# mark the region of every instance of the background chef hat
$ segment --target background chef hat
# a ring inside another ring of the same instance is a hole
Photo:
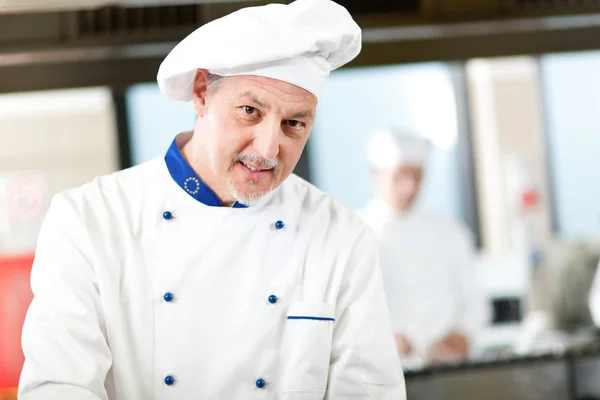
[[[301,87],[318,97],[330,72],[354,59],[361,50],[361,30],[345,8],[329,0],[297,0],[289,5],[277,4],[245,8],[213,21],[197,29],[182,41],[173,49],[160,66],[157,79],[162,93],[173,100],[190,101],[192,97],[194,79],[197,69],[207,69],[210,73],[223,76],[246,75],[257,75],[281,80]]]
[[[431,144],[429,140],[425,138],[417,136],[411,131],[395,128],[389,128],[376,131],[371,134],[369,141],[367,154],[370,165],[376,169],[388,169],[395,168],[401,165],[408,165],[423,166],[426,161],[430,150]]]

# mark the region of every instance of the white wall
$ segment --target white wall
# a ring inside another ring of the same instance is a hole
[[[515,251],[522,251],[526,258],[531,247],[543,244],[551,238],[550,205],[543,121],[537,63],[531,56],[502,59],[471,60],[467,65],[475,161],[476,182],[479,200],[483,244],[486,251],[496,255],[503,255]],[[537,191],[540,200],[535,208],[525,211],[521,207],[521,193],[529,188]]]
[[[156,157],[164,156],[173,139],[177,134],[194,129],[196,116],[190,103],[175,102],[163,96],[156,84],[139,84],[131,87],[126,94],[130,140],[132,151],[132,164],[138,164]]]
[[[83,184],[97,176],[113,172],[118,168],[118,158],[114,109],[110,90],[103,88],[82,89],[0,95],[0,252],[14,252],[29,251],[34,248],[40,222],[46,211],[42,204],[35,206],[34,202],[47,201],[54,194],[71,187]]]
[[[558,233],[561,237],[568,239],[585,239],[600,238],[600,56],[600,52],[587,52],[550,55],[542,57],[541,62],[549,140],[553,190],[557,221]]]

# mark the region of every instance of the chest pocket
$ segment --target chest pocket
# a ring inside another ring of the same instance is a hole
[[[322,399],[327,387],[335,312],[335,306],[331,304],[293,303],[289,306],[282,344],[281,361],[282,372],[281,381],[281,388],[284,398],[299,398],[293,396],[302,393],[302,399]]]

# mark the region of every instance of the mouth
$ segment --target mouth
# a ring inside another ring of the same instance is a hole
[[[269,171],[273,169],[259,166],[254,164],[242,162],[243,161],[239,161],[242,165],[252,171]]]
[[[244,174],[250,179],[259,179],[270,174],[274,171],[274,168],[270,168],[251,163],[246,162],[238,161],[238,165]]]

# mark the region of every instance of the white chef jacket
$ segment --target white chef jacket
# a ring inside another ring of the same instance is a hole
[[[394,331],[407,337],[420,361],[426,363],[430,346],[454,331],[459,331],[471,339],[484,320],[485,308],[477,284],[472,238],[468,230],[458,223],[421,211],[410,211],[402,214],[395,211],[382,200],[372,200],[361,215],[376,232],[380,240],[380,263]],[[415,359],[411,357],[405,360],[412,363]]]
[[[23,347],[26,358],[19,387],[20,399],[100,400],[199,399],[229,400],[276,399],[405,399],[404,381],[395,353],[388,311],[377,264],[377,242],[373,232],[349,210],[293,174],[255,207],[218,207],[205,204],[217,197],[201,182],[178,151],[187,138],[180,136],[165,157],[98,179],[86,185],[55,196],[40,234],[31,280],[34,297],[23,330]]]

